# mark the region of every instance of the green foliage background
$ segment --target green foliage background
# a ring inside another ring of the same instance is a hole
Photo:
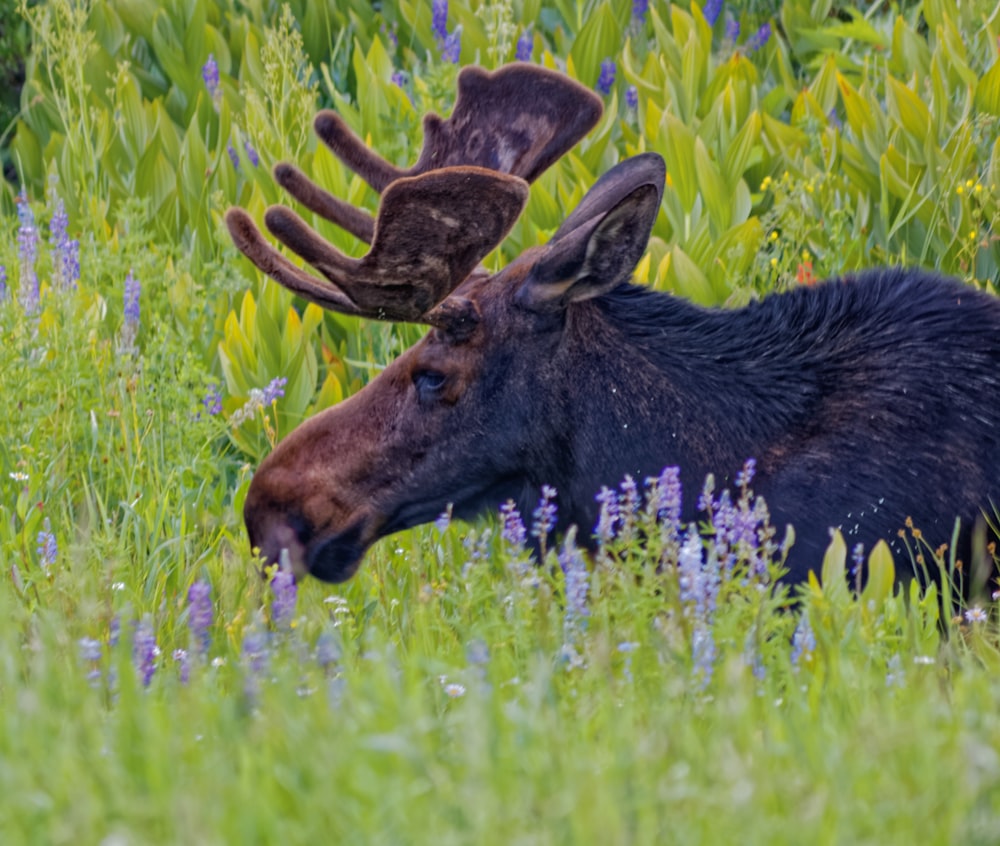
[[[257,577],[238,517],[253,466],[299,420],[355,391],[420,334],[418,327],[362,323],[309,308],[263,278],[232,248],[220,218],[235,203],[257,215],[282,198],[269,173],[274,162],[292,160],[336,195],[373,209],[377,197],[314,139],[310,121],[320,107],[333,107],[386,158],[406,166],[418,157],[423,113],[450,110],[457,67],[442,60],[429,2],[57,1],[0,5],[0,73],[9,92],[26,78],[3,141],[4,165],[18,176],[0,198],[9,236],[0,245],[9,296],[0,303],[0,385],[7,400],[0,435],[0,838],[4,842],[304,842],[317,836],[359,842],[994,842],[1000,821],[1000,689],[995,599],[940,621],[938,594],[892,587],[892,563],[873,558],[874,585],[862,597],[811,583],[792,612],[785,593],[728,581],[714,624],[717,659],[707,684],[693,656],[693,626],[674,571],[655,573],[658,554],[624,542],[593,564],[588,625],[566,662],[565,587],[558,566],[528,569],[491,524],[420,529],[381,543],[356,579],[336,590],[303,584],[292,630],[274,625],[267,583]],[[1000,281],[1000,10],[985,0],[840,5],[832,0],[726,3],[710,25],[697,2],[450,2],[447,27],[461,27],[461,63],[496,67],[513,58],[528,21],[532,59],[595,86],[608,59],[617,69],[598,128],[533,186],[527,212],[489,262],[497,266],[548,237],[602,172],[627,155],[654,149],[668,161],[668,190],[637,280],[705,304],[727,305],[875,263],[922,264],[992,290]],[[211,650],[181,684],[176,649],[192,649],[186,593],[196,579],[212,584]],[[63,288],[49,237],[58,198],[81,245],[77,287]],[[18,295],[26,277],[17,237],[27,207],[37,220],[40,308],[26,315]],[[132,668],[133,623],[150,624],[161,651],[147,689]],[[143,286],[135,350],[123,348],[123,282],[130,269]],[[239,410],[276,377],[288,378],[284,396],[237,424]],[[269,670],[253,672],[246,637],[269,632]],[[816,647],[793,662],[790,643],[801,618],[810,621]],[[848,552],[834,544],[824,563],[828,585],[840,583]],[[337,246],[357,255],[359,243],[300,209]],[[218,91],[208,88],[202,70],[211,54],[220,69]],[[51,529],[59,553],[46,562],[38,535]],[[100,661],[81,658],[81,637],[101,643]],[[322,637],[336,641],[336,660],[317,661]],[[912,555],[933,557],[910,532]],[[218,389],[221,414],[202,399]]]

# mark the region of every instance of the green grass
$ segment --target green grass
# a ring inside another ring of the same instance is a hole
[[[873,553],[870,586],[858,597],[845,589],[846,549],[836,544],[815,569],[827,577],[793,592],[776,584],[781,552],[762,578],[746,579],[749,551],[721,582],[715,611],[699,617],[678,571],[679,543],[647,522],[648,545],[621,538],[588,564],[586,614],[580,615],[554,549],[540,568],[502,538],[498,520],[417,529],[382,541],[347,585],[301,584],[291,625],[274,613],[271,588],[249,552],[239,514],[254,465],[298,420],[356,390],[421,332],[315,314],[251,271],[227,242],[218,215],[232,201],[257,211],[278,197],[264,165],[292,157],[336,192],[362,204],[373,197],[305,135],[313,109],[333,104],[402,165],[417,156],[420,111],[448,109],[455,69],[438,61],[427,4],[310,4],[292,4],[297,21],[222,3],[172,4],[168,15],[139,3],[92,1],[76,17],[56,0],[26,10],[35,41],[11,159],[20,162],[39,233],[40,309],[26,315],[18,296],[23,275],[12,203],[0,252],[10,296],[0,303],[0,831],[0,843],[689,843],[995,843],[1000,826],[1000,642],[994,598],[951,616],[952,599],[893,582],[889,562]],[[629,4],[519,4],[535,25],[534,60],[566,62],[589,85],[608,49],[620,64],[606,119],[576,153],[540,179],[499,263],[548,235],[597,175],[640,148],[667,154],[673,176],[639,280],[707,302],[734,302],[795,284],[808,265],[817,276],[876,262],[920,262],[988,288],[1000,283],[997,15],[993,4],[909,3],[848,21],[811,2],[727,5],[744,26],[738,51],[723,42],[724,17],[709,28],[696,8],[653,3],[643,28],[628,20]],[[502,62],[515,47],[500,10],[452,1],[450,24],[463,23],[463,61]],[[62,289],[48,235],[56,194],[67,204],[71,235],[82,242],[78,287]],[[219,56],[224,91],[216,103],[201,90],[201,53],[181,68],[169,48],[194,18],[201,28],[190,49]],[[195,581],[211,584],[210,651],[198,655],[186,595]],[[286,396],[234,429],[233,414],[275,376],[289,376]],[[123,349],[124,281],[130,269],[142,285],[135,350]],[[133,656],[137,625],[152,632],[160,649],[147,687]],[[753,54],[743,45],[767,14],[785,31]],[[233,166],[225,147],[251,139],[264,161]],[[90,55],[83,88],[64,81],[70,55]],[[920,109],[899,86],[930,103],[932,128],[913,120]],[[159,126],[158,155],[141,165],[151,125]],[[224,411],[212,415],[202,399],[217,385]],[[57,551],[48,562],[38,536],[51,530]],[[626,85],[638,85],[638,109],[624,105]],[[405,93],[390,80],[397,68],[410,73]]]

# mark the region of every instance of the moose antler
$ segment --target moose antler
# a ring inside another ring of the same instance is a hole
[[[352,315],[407,322],[447,323],[470,316],[447,309],[431,310],[445,299],[506,236],[527,201],[527,184],[558,159],[592,127],[601,114],[601,101],[588,89],[557,73],[527,64],[515,64],[491,73],[469,66],[459,74],[456,107],[447,121],[431,113],[424,118],[425,144],[416,165],[405,171],[398,169],[367,148],[332,111],[320,112],[315,121],[316,132],[340,158],[382,195],[377,219],[324,191],[290,163],[276,165],[275,179],[306,207],[373,246],[362,259],[349,258],[323,239],[287,206],[272,206],[265,214],[265,224],[278,239],[323,274],[325,281],[297,267],[269,245],[245,210],[232,208],[225,217],[236,246],[261,270],[289,289],[325,308]]]
[[[348,257],[329,244],[290,209],[274,205],[264,214],[267,227],[279,240],[319,270],[328,279],[327,283],[295,266],[269,245],[246,212],[234,207],[225,218],[235,243],[261,270],[292,291],[325,308],[348,314],[392,321],[421,322],[429,310],[446,297],[507,234],[527,200],[528,186],[522,179],[474,167],[452,167],[393,182],[383,195],[370,251],[361,260]]]
[[[407,171],[394,166],[365,145],[333,110],[320,111],[313,124],[318,135],[352,171],[356,172],[379,194],[395,180],[450,166],[472,165],[521,177],[530,183],[575,145],[598,121],[603,109],[600,99],[590,90],[560,73],[526,63],[514,63],[491,73],[469,65],[458,75],[458,94],[452,116],[446,120],[433,113],[424,117],[424,145],[418,161]],[[304,206],[370,244],[374,228],[372,217],[320,189],[294,166],[282,163],[275,168],[275,179]]]

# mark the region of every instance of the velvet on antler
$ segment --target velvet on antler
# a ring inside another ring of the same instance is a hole
[[[318,114],[314,123],[317,134],[339,158],[380,194],[396,179],[415,176],[443,167],[472,165],[520,177],[530,183],[574,146],[599,120],[603,107],[598,95],[562,74],[528,63],[515,63],[491,72],[472,66],[464,68],[458,76],[458,94],[453,112],[447,120],[431,113],[424,117],[424,144],[417,162],[408,169],[397,168],[365,145],[336,113],[327,109]],[[294,166],[282,163],[275,168],[275,179],[305,207],[370,244],[375,226],[371,216],[324,191]]]
[[[360,259],[350,258],[333,247],[286,206],[271,206],[264,217],[268,228],[279,240],[323,274],[325,281],[293,265],[265,240],[251,218],[243,209],[231,208],[225,218],[234,242],[258,268],[295,293],[323,307],[346,314],[393,321],[434,322],[427,314],[464,280],[510,230],[527,201],[528,184],[520,178],[476,167],[452,167],[394,181],[383,193],[370,251]]]

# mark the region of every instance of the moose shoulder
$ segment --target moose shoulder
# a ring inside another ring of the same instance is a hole
[[[328,112],[316,120],[319,133],[341,158],[383,193],[377,220],[328,196],[289,165],[278,165],[277,178],[303,204],[373,244],[365,258],[349,260],[283,207],[271,208],[265,219],[273,234],[321,272],[323,280],[298,268],[269,246],[246,214],[234,209],[226,216],[235,242],[263,271],[307,298],[341,312],[430,324],[430,332],[355,396],[307,421],[285,438],[259,467],[247,496],[245,514],[250,540],[271,561],[285,548],[296,572],[335,582],[351,577],[376,539],[434,518],[450,504],[458,516],[472,516],[513,499],[524,513],[534,507],[543,484],[558,489],[560,526],[578,525],[585,536],[597,520],[596,491],[629,475],[642,479],[675,464],[688,491],[697,489],[707,474],[736,470],[748,456],[757,459],[756,492],[768,500],[774,525],[796,527],[788,577],[798,581],[819,564],[833,526],[867,547],[895,535],[910,517],[933,545],[950,541],[956,516],[964,528],[958,555],[968,557],[969,529],[1000,495],[1000,443],[993,406],[1000,363],[1000,301],[959,283],[916,270],[874,270],[777,295],[739,310],[706,309],[628,283],[645,249],[660,203],[665,168],[659,156],[647,153],[622,162],[602,176],[545,246],[530,249],[495,275],[477,265],[504,237],[526,201],[527,183],[580,139],[600,114],[591,93],[555,73],[515,64],[491,74],[468,68],[459,77],[459,98],[451,119],[427,118],[424,153],[410,172],[391,172]],[[693,496],[682,519],[695,519]]]

